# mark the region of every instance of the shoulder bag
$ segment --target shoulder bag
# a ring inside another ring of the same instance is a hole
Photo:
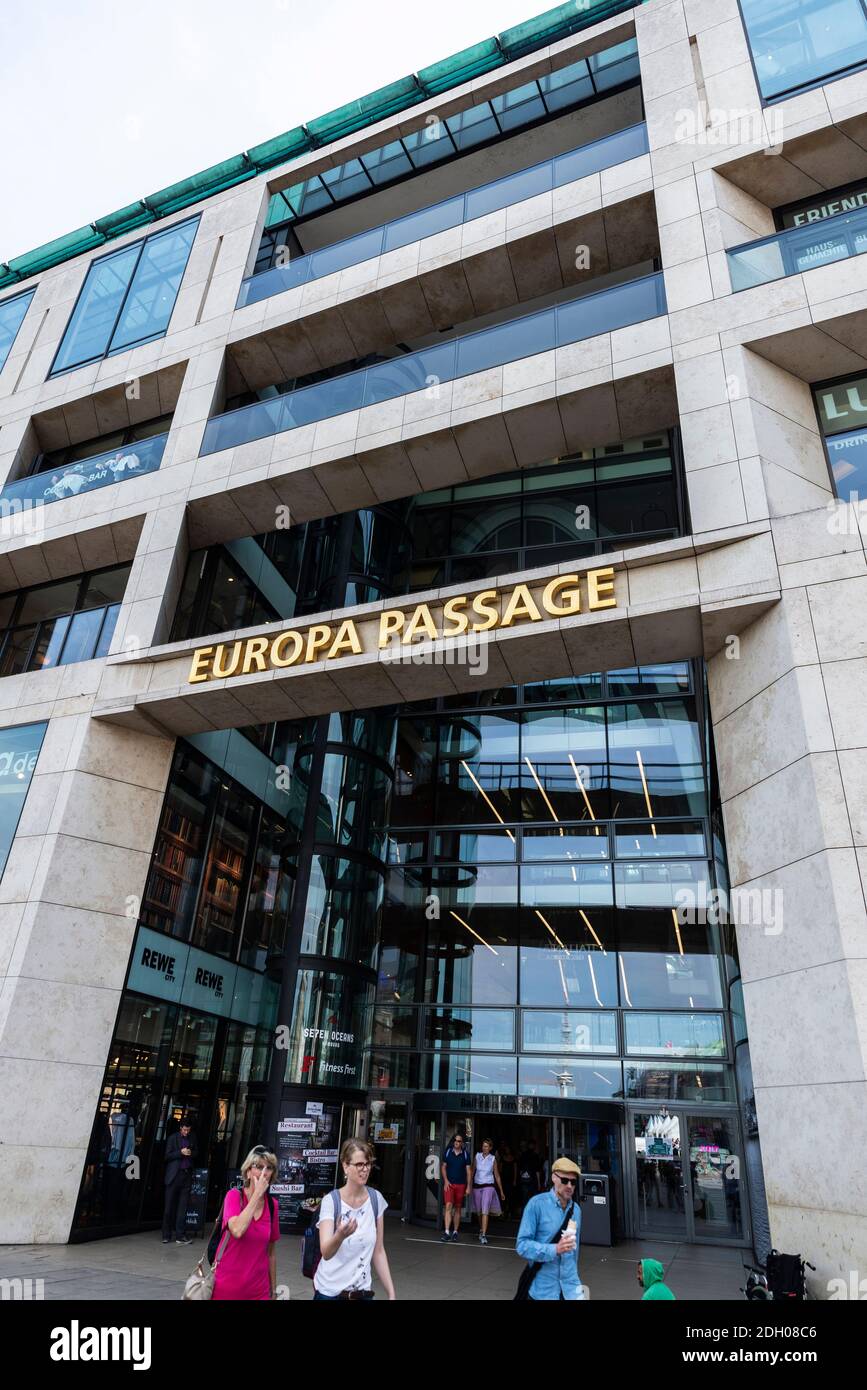
[[[526,1265],[522,1272],[513,1301],[528,1301],[530,1297],[530,1289],[535,1278],[542,1266],[543,1260]],[[568,1223],[572,1218],[574,1207],[574,1199],[570,1204],[561,1226],[556,1234],[551,1237],[550,1244],[557,1244],[565,1231]]]

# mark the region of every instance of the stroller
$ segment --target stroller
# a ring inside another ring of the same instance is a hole
[[[808,1296],[806,1284],[806,1269],[815,1270],[815,1266],[801,1259],[800,1255],[788,1255],[773,1249],[769,1252],[765,1267],[748,1266],[750,1271],[745,1288],[741,1290],[748,1301],[779,1301],[790,1300],[805,1301]]]

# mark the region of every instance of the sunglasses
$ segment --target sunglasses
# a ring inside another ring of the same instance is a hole
[[[565,1176],[558,1172],[555,1172],[554,1176],[558,1178],[561,1183],[573,1186],[577,1184],[577,1176]]]

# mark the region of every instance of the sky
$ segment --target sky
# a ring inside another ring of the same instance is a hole
[[[108,213],[555,6],[553,0],[301,0],[28,0],[0,0],[3,23],[3,53],[0,103],[4,172],[0,204],[0,262],[17,256]]]

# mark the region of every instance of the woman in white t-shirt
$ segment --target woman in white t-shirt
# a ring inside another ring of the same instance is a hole
[[[337,1301],[349,1299],[368,1300],[373,1298],[371,1269],[375,1270],[391,1302],[396,1298],[384,1244],[384,1213],[388,1205],[383,1197],[366,1186],[373,1158],[373,1148],[364,1141],[351,1139],[343,1144],[340,1157],[346,1184],[339,1190],[340,1216],[335,1224],[334,1200],[330,1194],[321,1201],[318,1225],[321,1259],[314,1276],[314,1299]]]
[[[481,1150],[475,1154],[473,1180],[473,1207],[479,1218],[480,1226],[479,1242],[484,1245],[488,1244],[487,1232],[490,1213],[501,1214],[500,1199],[506,1203],[492,1139],[484,1139]]]

